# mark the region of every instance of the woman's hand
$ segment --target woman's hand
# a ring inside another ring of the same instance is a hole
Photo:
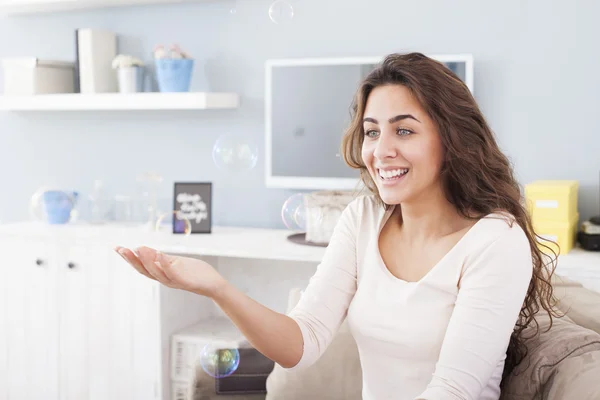
[[[220,289],[226,281],[211,265],[201,260],[192,258],[168,255],[147,247],[140,247],[134,252],[129,249],[117,246],[114,250],[120,255],[141,274],[151,279],[158,281],[168,287],[184,290],[212,298],[218,293]]]

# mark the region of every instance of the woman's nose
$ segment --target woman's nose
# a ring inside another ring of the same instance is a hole
[[[394,136],[382,132],[378,140],[373,154],[375,158],[379,159],[392,158],[397,156],[396,144],[394,140]]]

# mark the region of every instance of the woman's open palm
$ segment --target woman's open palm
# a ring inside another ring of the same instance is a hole
[[[212,297],[224,281],[221,275],[209,264],[201,260],[187,257],[167,255],[149,247],[143,247],[137,248],[135,252],[129,249],[122,247],[116,247],[115,251],[119,254],[140,273],[151,279],[158,281],[166,286],[177,289],[181,289],[202,295]]]

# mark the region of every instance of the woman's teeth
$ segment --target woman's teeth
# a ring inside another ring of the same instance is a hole
[[[392,179],[397,178],[406,174],[409,170],[410,169],[396,169],[394,170],[379,170],[379,174],[382,179]]]

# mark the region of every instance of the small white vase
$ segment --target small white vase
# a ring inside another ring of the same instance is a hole
[[[133,67],[127,67],[117,68],[118,75],[119,93],[135,93],[143,91],[143,68],[135,66]]]

